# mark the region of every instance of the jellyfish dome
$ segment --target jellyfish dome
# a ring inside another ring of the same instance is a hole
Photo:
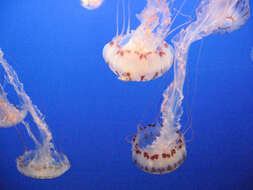
[[[20,110],[18,109],[13,105],[6,101],[4,101],[0,100],[0,127],[4,127],[5,128],[14,126],[23,121],[27,114],[27,112],[24,108],[24,110]]]
[[[20,109],[15,106],[9,102],[7,98],[7,94],[5,93],[4,89],[0,84],[0,127],[6,128],[8,127],[12,127],[23,121],[27,114],[27,110],[24,108]]]
[[[19,172],[26,176],[34,178],[45,179],[55,178],[62,175],[64,173],[70,168],[70,163],[68,159],[64,154],[60,154],[54,150],[47,150],[44,152],[37,152],[40,151],[44,151],[40,149],[38,150],[33,150],[27,151],[22,155],[17,158],[17,168]]]
[[[81,0],[81,5],[85,8],[89,10],[92,10],[98,8],[103,2],[103,0]]]
[[[165,174],[171,172],[177,168],[183,163],[186,158],[186,148],[183,135],[178,131],[170,131],[170,135],[165,138],[161,139],[159,138],[163,125],[156,125],[152,124],[147,126],[139,128],[137,135],[133,138],[132,155],[133,162],[141,169],[149,173],[156,174]]]
[[[214,31],[217,33],[229,33],[241,27],[248,19],[250,15],[249,0],[240,0],[234,1],[236,0],[230,0],[228,4],[227,3],[226,16],[223,24],[219,26],[217,30]]]
[[[173,59],[173,48],[169,44],[164,41],[171,26],[171,14],[166,0],[147,0],[147,6],[138,17],[141,22],[140,26],[135,30],[131,30],[127,29],[126,34],[123,34],[123,29],[121,34],[117,34],[113,39],[113,40],[106,44],[103,50],[103,56],[110,69],[117,75],[120,80],[127,81],[148,81],[156,78],[167,72],[171,67]]]

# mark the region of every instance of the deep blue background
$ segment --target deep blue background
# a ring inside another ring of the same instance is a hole
[[[181,167],[172,173],[165,175],[150,175],[138,169],[131,160],[131,147],[125,140],[126,136],[136,132],[136,126],[140,121],[151,122],[155,119],[155,115],[159,110],[161,94],[168,83],[170,72],[162,78],[146,83],[129,83],[118,81],[104,62],[102,55],[102,48],[115,35],[116,0],[105,0],[104,4],[97,10],[89,11],[81,7],[78,0],[45,0],[41,1],[29,0],[0,0],[0,16],[1,20],[0,45],[6,55],[5,57],[17,72],[20,79],[24,84],[26,91],[45,116],[53,134],[56,145],[59,151],[63,151],[70,159],[72,166],[68,172],[59,178],[48,180],[37,180],[23,176],[16,169],[15,159],[23,152],[23,148],[15,128],[0,129],[0,190],[91,190],[95,189],[122,190],[135,190],[139,189],[154,190],[218,190],[222,189],[237,190],[253,190],[253,63],[250,59],[250,51],[253,46],[253,22],[252,18],[240,29],[230,34],[222,35],[212,35],[192,45],[189,54],[184,104],[188,117],[184,115],[185,120],[191,116],[194,135],[194,139],[187,144],[188,150],[187,158]],[[145,0],[131,1],[131,19],[133,27],[137,26],[138,22],[134,14],[140,12],[145,4]],[[193,15],[198,1],[188,1],[183,12]],[[190,131],[185,138],[191,138]]]

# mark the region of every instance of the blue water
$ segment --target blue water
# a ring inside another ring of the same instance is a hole
[[[57,149],[67,155],[72,165],[70,170],[59,178],[48,180],[37,180],[23,176],[17,171],[15,160],[19,155],[23,154],[23,142],[32,143],[26,138],[21,141],[15,128],[0,129],[0,190],[106,190],[136,190],[140,189],[151,190],[253,190],[253,182],[253,63],[250,57],[250,53],[253,46],[253,22],[252,18],[240,29],[230,34],[218,35],[212,35],[192,45],[189,54],[185,92],[184,109],[186,113],[183,118],[184,124],[192,118],[192,129],[186,135],[187,140],[193,138],[187,145],[188,154],[187,158],[180,168],[167,175],[153,175],[145,173],[136,167],[131,159],[131,146],[125,140],[126,136],[136,132],[136,125],[140,123],[148,123],[154,121],[159,108],[162,93],[169,81],[172,72],[154,81],[143,83],[128,83],[119,81],[104,62],[102,55],[102,48],[115,35],[116,0],[105,0],[104,4],[97,10],[89,11],[80,6],[79,1],[55,0],[36,1],[32,0],[0,0],[1,31],[0,36],[0,46],[4,51],[9,64],[15,69],[24,85],[26,91],[45,116],[46,121],[50,126]],[[144,0],[132,1],[131,20],[133,28],[139,24],[134,15],[141,11],[145,3]],[[183,12],[194,16],[194,9],[198,1],[187,1]],[[186,19],[181,16],[178,21]]]

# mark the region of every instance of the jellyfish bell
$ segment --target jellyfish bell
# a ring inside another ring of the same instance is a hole
[[[186,148],[183,135],[178,131],[171,131],[170,135],[163,139],[159,139],[161,129],[163,126],[158,124],[156,125],[151,124],[147,126],[139,128],[138,132],[132,141],[132,160],[138,167],[146,172],[153,174],[165,174],[173,171],[177,168],[183,163],[186,158]]]
[[[81,5],[85,8],[89,10],[92,10],[98,8],[103,2],[103,0],[81,0]]]
[[[121,34],[116,34],[112,41],[106,44],[103,50],[103,56],[110,69],[117,75],[120,80],[127,81],[147,81],[152,80],[161,76],[169,70],[172,64],[173,58],[173,48],[169,44],[164,41],[172,24],[171,17],[171,13],[168,7],[168,2],[165,0],[147,0],[147,6],[138,17],[141,23],[136,30],[130,30],[128,24],[128,28],[125,34],[123,34],[124,26],[122,30]]]
[[[115,39],[106,45],[103,50],[103,56],[110,69],[117,75],[120,80],[127,81],[147,81],[152,80],[161,76],[169,70],[172,64],[173,56],[173,49],[170,45],[165,42],[159,46],[154,46],[154,40],[149,40],[143,41],[142,36],[138,39],[133,39],[127,36],[132,36],[136,34],[129,34],[129,35],[121,37],[121,40]]]
[[[13,105],[9,102],[4,91],[3,87],[0,84],[0,127],[1,127],[5,128],[14,126],[23,121],[27,114],[27,111],[24,107],[23,109],[21,108],[19,109]]]
[[[48,179],[55,178],[62,175],[64,173],[70,168],[70,163],[67,157],[63,154],[61,154],[54,150],[47,150],[49,149],[44,150],[45,147],[41,147],[35,150],[25,151],[23,155],[19,156],[16,161],[17,163],[17,168],[19,172],[26,176],[34,178],[44,179]]]
[[[228,4],[227,3],[226,15],[224,21],[214,32],[219,33],[229,33],[241,27],[248,19],[250,15],[249,0],[230,0]]]

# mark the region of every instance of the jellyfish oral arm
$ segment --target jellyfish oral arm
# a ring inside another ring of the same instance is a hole
[[[30,98],[26,93],[24,90],[23,85],[19,80],[17,75],[16,73],[10,65],[3,59],[3,54],[1,50],[0,55],[1,63],[4,69],[7,74],[7,77],[10,84],[14,87],[17,94],[23,99],[24,103],[31,114],[34,120],[34,122],[38,124],[38,128],[39,128],[42,135],[46,137],[46,141],[47,143],[51,141],[52,139],[52,135],[48,129],[47,123],[43,122],[43,116],[36,106],[32,104],[32,102]]]

